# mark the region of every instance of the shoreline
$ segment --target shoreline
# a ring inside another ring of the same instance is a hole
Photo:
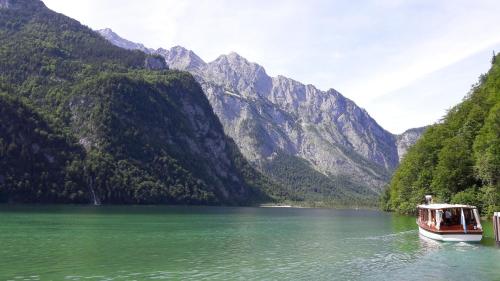
[[[376,210],[384,212],[388,212],[373,206],[354,206],[340,205],[314,204],[314,202],[310,202],[310,204],[293,204],[293,202],[281,203],[266,203],[243,205],[216,205],[192,204],[194,205],[186,204],[103,204],[95,205],[90,203],[86,204],[64,203],[22,203],[2,202],[0,205],[0,211],[8,209],[10,207],[14,208],[33,207],[47,207],[51,208],[70,207],[90,208],[95,209],[113,207],[132,207],[130,208],[142,207],[146,208],[151,207],[163,207],[167,208],[180,207],[194,208],[203,207],[238,208],[287,208],[294,209],[292,208],[301,209],[333,209],[356,210]]]

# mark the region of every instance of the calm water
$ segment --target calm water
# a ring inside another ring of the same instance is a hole
[[[74,207],[0,206],[0,280],[148,280],[161,279],[222,280],[404,280],[500,280],[500,248],[495,246],[492,237],[491,224],[487,224],[486,237],[482,244],[444,243],[419,238],[414,218],[373,211],[314,209],[266,208],[170,207]]]

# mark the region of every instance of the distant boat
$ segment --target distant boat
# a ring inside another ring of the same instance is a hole
[[[426,204],[417,205],[418,215],[417,222],[419,229],[419,233],[424,236],[436,240],[454,242],[479,242],[482,238],[483,230],[481,225],[478,211],[475,206],[456,204],[432,204],[432,197],[426,195]]]

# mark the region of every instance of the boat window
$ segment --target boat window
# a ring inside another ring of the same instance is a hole
[[[421,222],[427,222],[428,218],[427,220],[427,216],[428,212],[424,209],[419,209],[419,218]]]
[[[459,225],[461,216],[460,209],[452,208],[448,208],[450,209],[443,209],[443,222],[444,226],[446,226]]]
[[[470,225],[475,223],[474,214],[473,216],[472,209],[465,209],[464,211],[465,221],[467,225]]]

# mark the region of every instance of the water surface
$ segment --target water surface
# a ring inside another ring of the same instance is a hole
[[[399,216],[379,211],[316,209],[196,207],[150,207],[130,206],[108,207],[70,206],[6,206],[0,206],[0,280],[153,280],[157,279],[210,280],[425,280],[500,280],[500,248],[496,247],[492,238],[491,223],[486,223],[486,236],[481,244],[451,243],[436,242],[419,237],[414,217]]]

